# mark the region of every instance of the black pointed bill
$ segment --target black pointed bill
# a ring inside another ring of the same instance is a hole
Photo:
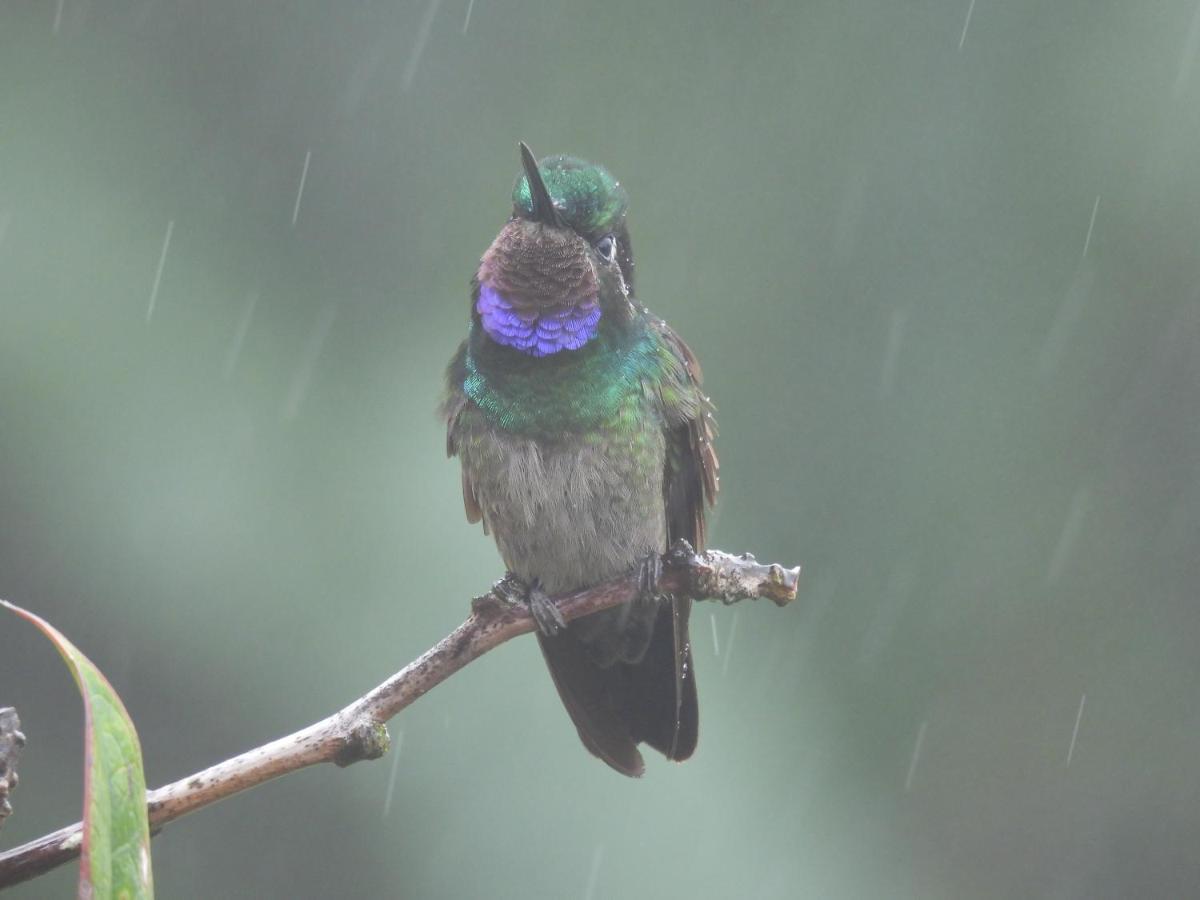
[[[527,144],[520,142],[519,146],[523,167],[529,184],[532,212],[531,221],[555,227],[562,227],[562,221],[541,176],[536,159]]]

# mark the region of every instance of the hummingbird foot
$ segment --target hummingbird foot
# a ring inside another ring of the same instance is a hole
[[[526,600],[531,614],[541,632],[548,636],[553,636],[568,626],[561,612],[542,589],[538,580],[534,579],[527,591]]]
[[[541,634],[549,636],[555,635],[567,625],[561,612],[541,587],[537,579],[527,583],[510,570],[502,580],[495,583],[491,592],[503,602],[513,605],[527,606]]]
[[[639,586],[639,592],[634,602],[638,603],[655,604],[663,600],[667,597],[659,588],[663,567],[663,558],[658,553],[652,552],[638,562],[637,569],[637,574]]]
[[[529,587],[513,572],[507,571],[504,578],[493,584],[491,593],[500,601],[511,606],[524,604]]]

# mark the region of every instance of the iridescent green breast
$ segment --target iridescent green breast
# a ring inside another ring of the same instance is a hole
[[[516,358],[516,352],[500,348],[511,355],[500,365],[494,365],[497,349],[469,339],[464,360],[463,390],[491,425],[514,434],[542,436],[604,428],[632,432],[645,425],[649,396],[662,387],[662,376],[671,354],[652,330],[624,339],[606,332],[582,349],[544,359]],[[472,324],[473,333],[480,326]]]

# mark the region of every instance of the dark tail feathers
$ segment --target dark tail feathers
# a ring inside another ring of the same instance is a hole
[[[688,631],[691,600],[678,600],[663,604],[657,616],[650,644],[639,664],[618,663],[603,669],[593,662],[586,646],[568,630],[553,637],[537,636],[560,697],[588,750],[619,772],[632,777],[641,776],[645,766],[637,745],[645,742],[672,760],[683,761],[693,755],[698,735],[698,704]]]

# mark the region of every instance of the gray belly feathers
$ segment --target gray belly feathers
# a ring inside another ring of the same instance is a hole
[[[657,429],[650,441],[631,445],[610,439],[587,442],[542,440],[499,432],[476,434],[459,449],[487,527],[495,539],[506,566],[526,583],[536,579],[549,595],[577,589],[621,575],[646,556],[667,549],[663,483],[665,437]],[[639,662],[650,639],[655,613],[654,605],[634,603],[573,622],[570,630],[587,645],[596,663]]]

